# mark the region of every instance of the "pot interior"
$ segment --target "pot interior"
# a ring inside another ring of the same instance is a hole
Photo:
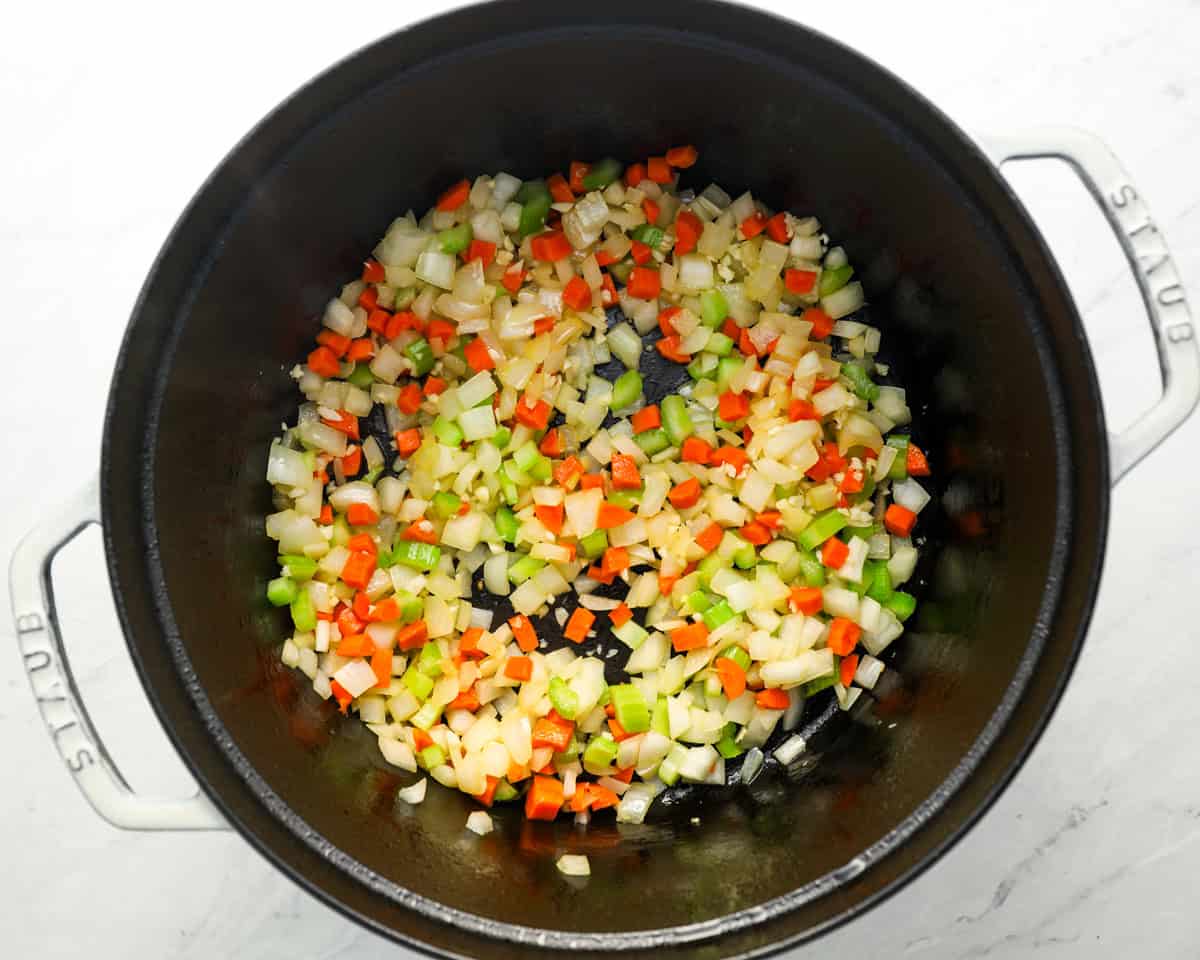
[[[565,13],[539,20],[536,2],[526,11],[476,8],[380,43],[303,92],[234,155],[188,215],[131,330],[167,331],[164,354],[126,360],[148,384],[151,428],[144,471],[149,567],[159,586],[159,615],[226,753],[297,836],[364,885],[352,908],[395,930],[389,900],[471,925],[491,921],[561,933],[616,933],[692,925],[695,937],[714,932],[713,921],[790,896],[792,907],[823,894],[823,904],[804,921],[812,927],[878,892],[872,864],[916,829],[912,814],[932,812],[978,759],[963,760],[1032,669],[1053,616],[1072,514],[1066,481],[1075,466],[1063,426],[1089,388],[1087,360],[1073,359],[1069,399],[1057,378],[1073,314],[1063,300],[1048,319],[1044,291],[1055,284],[1034,237],[1013,245],[1022,223],[1014,205],[931,109],[877,69],[821,38],[767,17],[716,5],[668,4],[650,13],[619,3],[607,25]],[[432,784],[425,804],[412,809],[393,803],[395,788],[412,778],[384,765],[369,734],[318,700],[305,678],[276,664],[288,619],[264,602],[275,553],[262,528],[271,504],[264,476],[267,446],[298,403],[289,370],[309,350],[323,302],[354,276],[393,216],[426,208],[449,182],[484,171],[537,177],[577,159],[641,158],[690,141],[701,153],[684,184],[750,190],[776,208],[816,215],[860,270],[895,382],[908,388],[916,439],[931,457],[937,501],[926,512],[919,614],[886,657],[894,678],[851,719],[839,713],[819,728],[802,763],[708,802],[659,811],[640,827],[619,826],[599,815],[588,829],[523,822],[518,809],[493,808],[496,832],[482,839],[463,830],[472,801]],[[584,883],[566,882],[553,865],[561,852],[587,852],[593,875]],[[1074,442],[1103,447],[1085,422]],[[109,434],[123,431],[118,400]]]

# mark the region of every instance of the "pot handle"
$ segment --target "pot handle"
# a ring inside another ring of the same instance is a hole
[[[1115,234],[1136,279],[1149,318],[1160,365],[1163,393],[1157,403],[1120,434],[1110,434],[1111,477],[1114,484],[1188,419],[1200,400],[1200,352],[1184,288],[1162,235],[1121,164],[1104,143],[1091,134],[1071,128],[1050,127],[1013,136],[989,137],[982,143],[997,167],[1010,160],[1048,158],[1065,161],[1075,172],[1101,208]]]
[[[120,828],[142,830],[196,830],[228,828],[228,824],[203,793],[182,799],[162,799],[140,796],[131,789],[97,735],[70,670],[59,627],[51,580],[51,562],[56,553],[89,525],[101,523],[98,480],[94,477],[74,498],[24,537],[11,559],[9,582],[19,649],[41,713],[56,748],[85,798],[104,819]]]

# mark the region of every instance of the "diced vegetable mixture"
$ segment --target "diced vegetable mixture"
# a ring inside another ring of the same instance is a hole
[[[831,686],[846,710],[884,669],[878,657],[901,633],[916,600],[900,587],[915,573],[914,525],[930,498],[918,479],[930,475],[926,458],[903,429],[911,420],[903,388],[878,384],[880,330],[852,318],[865,296],[842,247],[831,247],[816,218],[772,211],[748,192],[734,199],[714,183],[697,193],[678,184],[698,155],[689,145],[626,167],[609,158],[525,183],[506,172],[456,183],[419,219],[410,213],[393,222],[358,278],[327,304],[313,350],[293,374],[303,395],[296,422],[270,448],[267,475],[278,504],[265,529],[278,544],[281,572],[266,588],[271,604],[290,607],[295,633],[283,644],[282,661],[309,676],[317,693],[368,724],[386,761],[492,804],[520,800],[529,819],[587,818],[612,807],[619,821],[640,822],[657,792],[677,782],[723,784],[726,761],[750,751],[746,768],[760,769],[771,732],[796,726],[805,698]],[[639,364],[651,349],[686,368],[679,390],[650,403]],[[507,621],[472,603],[485,591],[508,598],[514,614]],[[607,684],[604,665],[614,647],[623,649],[624,683]],[[625,370],[610,381],[595,372],[615,357]],[[422,780],[400,792],[409,803],[426,796]],[[778,749],[791,758],[804,748],[795,736]],[[468,825],[483,834],[492,824],[483,814]]]

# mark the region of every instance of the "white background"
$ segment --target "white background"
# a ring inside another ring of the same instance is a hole
[[[126,319],[151,260],[174,220],[207,173],[256,120],[311,75],[379,35],[447,6],[441,3],[321,4],[213,1],[189,5],[114,1],[82,5],[13,3],[5,8],[0,49],[0,271],[7,361],[0,385],[0,433],[9,452],[0,511],[0,556],[96,469],[108,378]],[[1200,761],[1196,757],[1200,528],[1196,510],[1198,417],[1121,485],[1115,496],[1105,582],[1084,657],[1049,731],[1012,787],[980,826],[935,868],[881,908],[797,956],[980,957],[1196,957],[1200,938],[1194,879],[1200,868]],[[9,631],[9,652],[0,652],[0,850],[0,939],[4,956],[132,958],[271,958],[396,957],[407,953],[354,927],[283,879],[234,835],[143,835],[118,832],[100,821],[76,793],[40,725]],[[1171,242],[1184,278],[1200,285],[1200,4],[1179,2],[971,4],[954,2],[766,4],[850,43],[903,76],[970,131],[1009,131],[1040,123],[1069,122],[1100,133],[1124,160]],[[1149,334],[1115,246],[1080,188],[1053,163],[1010,171],[1062,263],[1087,322],[1110,416],[1118,427],[1152,402],[1157,386]],[[143,700],[115,623],[95,531],[67,549],[56,569],[65,626],[80,682],[118,759],[141,788],[184,793],[189,783]]]

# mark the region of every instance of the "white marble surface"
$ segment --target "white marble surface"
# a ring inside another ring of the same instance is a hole
[[[20,533],[95,469],[108,377],[128,311],[159,243],[201,179],[255,120],[307,77],[377,35],[446,5],[399,2],[366,6],[217,0],[196,7],[114,0],[101,5],[13,4],[5,10],[0,96],[6,143],[0,154],[0,255],[8,362],[0,390],[0,433],[11,451],[0,515],[0,557],[9,555]],[[1022,773],[983,823],[927,874],[867,917],[792,956],[951,958],[1195,957],[1200,949],[1194,878],[1200,870],[1200,766],[1191,749],[1200,708],[1190,682],[1200,670],[1196,623],[1200,610],[1200,520],[1195,512],[1200,416],[1123,483],[1114,498],[1105,580],[1084,657],[1048,732]],[[5,956],[132,958],[310,958],[407,956],[407,952],[352,926],[286,881],[234,835],[150,835],[117,832],[100,821],[76,793],[45,735],[11,647],[0,659],[0,729],[5,771],[0,797],[0,936]],[[902,4],[771,4],[857,47],[905,77],[968,129],[1006,131],[1035,123],[1071,122],[1102,134],[1130,168],[1172,245],[1184,278],[1200,291],[1200,4],[1179,2],[988,4],[919,1]],[[1014,171],[1014,180],[1044,226],[1086,316],[1110,415],[1118,426],[1152,401],[1157,385],[1150,343],[1131,285],[1097,215],[1065,172],[1041,163]],[[94,531],[67,551],[56,569],[64,620],[80,678],[106,738],[139,787],[183,793],[189,781],[150,714],[123,653]]]

